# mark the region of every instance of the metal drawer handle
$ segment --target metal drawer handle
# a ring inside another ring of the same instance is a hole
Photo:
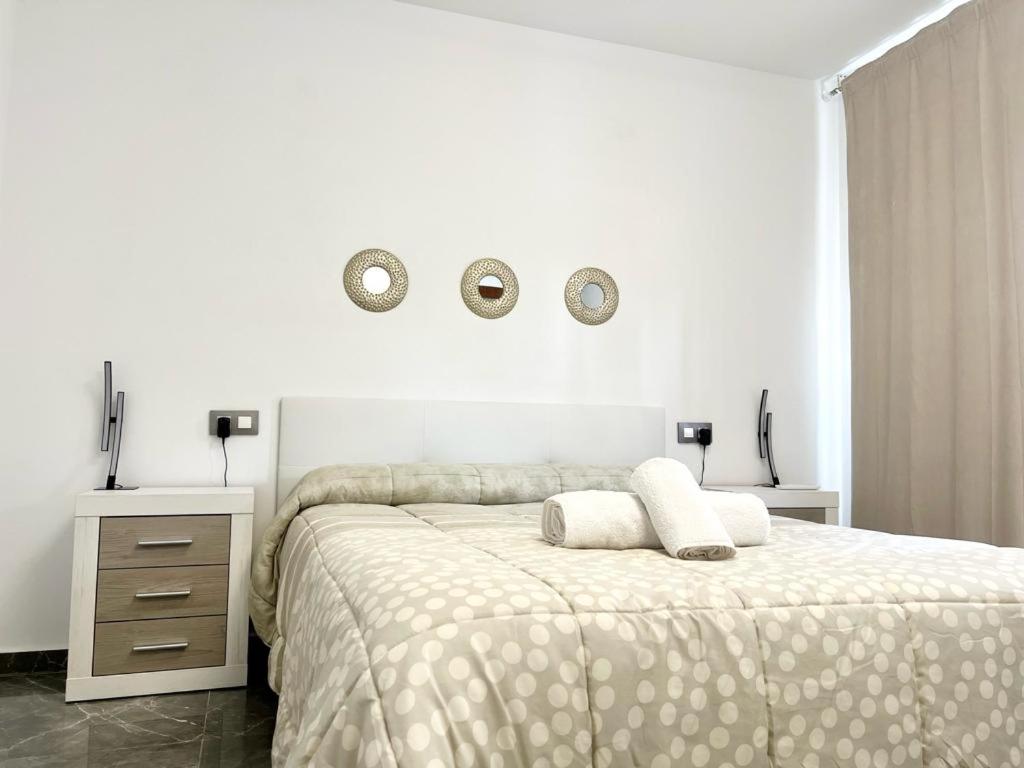
[[[149,652],[169,650],[182,650],[187,649],[189,645],[189,641],[183,641],[179,642],[175,642],[132,646],[132,652]]]
[[[141,540],[137,542],[138,546],[143,547],[181,546],[186,545],[190,545],[194,542],[192,538],[184,538],[180,539]]]
[[[191,587],[183,590],[169,591],[143,592],[139,592],[135,594],[135,597],[139,599],[164,598],[190,597],[192,592]]]

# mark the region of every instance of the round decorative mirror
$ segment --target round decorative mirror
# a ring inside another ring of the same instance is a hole
[[[378,295],[386,292],[391,284],[391,279],[389,274],[384,268],[377,266],[371,266],[361,275],[361,281],[364,288],[371,294]]]
[[[388,311],[399,305],[408,291],[408,275],[402,262],[390,252],[380,249],[367,249],[355,254],[346,265],[343,278],[345,290],[351,300],[363,309],[374,312]]]
[[[468,266],[463,275],[461,285],[462,298],[467,307],[478,316],[490,319],[500,318],[509,313],[514,307],[518,299],[519,291],[518,282],[514,273],[508,265],[498,259],[479,259]]]
[[[592,282],[584,285],[580,293],[580,299],[585,306],[591,309],[599,309],[604,301],[604,292],[600,285]]]
[[[619,295],[616,283],[608,273],[598,268],[588,267],[576,271],[566,283],[564,295],[566,307],[575,319],[587,325],[599,325],[611,318],[617,310]]]
[[[485,299],[500,299],[504,291],[504,286],[500,278],[494,275],[485,275],[480,280],[477,287],[480,298]]]

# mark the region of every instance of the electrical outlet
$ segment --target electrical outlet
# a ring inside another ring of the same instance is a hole
[[[212,437],[217,435],[217,421],[219,417],[228,417],[231,422],[231,436],[258,435],[259,431],[259,412],[255,410],[210,410],[209,415],[209,433]]]
[[[703,429],[712,430],[712,423],[708,422],[677,422],[677,442],[681,444],[690,443],[698,444],[698,430]]]

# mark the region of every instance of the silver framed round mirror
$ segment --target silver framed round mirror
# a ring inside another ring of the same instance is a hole
[[[372,312],[383,312],[393,309],[399,305],[405,297],[408,289],[408,275],[403,264],[393,253],[380,249],[366,249],[354,255],[348,262],[344,271],[343,281],[345,290],[350,299],[359,307]]]
[[[575,271],[566,283],[564,297],[566,306],[571,315],[580,322],[589,325],[599,325],[610,319],[617,310],[619,295],[616,283],[608,273],[598,268],[588,267]]]
[[[515,274],[507,264],[497,259],[486,258],[475,261],[468,266],[463,275],[461,283],[461,292],[464,303],[474,314],[487,319],[495,319],[505,316],[513,309],[518,300],[519,288]]]

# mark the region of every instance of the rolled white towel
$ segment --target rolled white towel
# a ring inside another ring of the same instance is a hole
[[[649,548],[660,549],[661,543],[651,523],[644,505],[636,494],[611,491],[590,490],[556,494],[544,502],[541,519],[542,535],[549,543],[570,548],[621,549]]]
[[[716,491],[703,491],[706,497],[728,533],[737,547],[758,546],[766,543],[770,532],[771,525],[769,512],[763,500],[753,494]]]
[[[639,496],[633,493],[610,491],[579,491],[558,494],[545,501],[541,518],[542,534],[549,543],[570,548],[631,549],[662,549],[662,543]],[[716,491],[702,491],[736,547],[758,546],[766,543],[771,527],[769,512],[763,501],[753,494]]]
[[[734,543],[703,492],[687,467],[676,460],[665,458],[653,458],[638,466],[631,476],[630,485],[644,503],[653,526],[669,555],[683,559],[718,560],[732,558],[736,551]]]

